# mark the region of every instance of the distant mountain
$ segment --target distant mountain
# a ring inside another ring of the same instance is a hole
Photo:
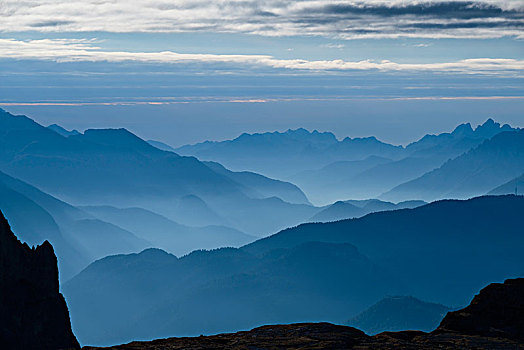
[[[502,132],[517,130],[506,124],[502,125],[494,121],[490,117],[487,121],[473,129],[470,123],[462,124],[458,126],[450,133],[444,133],[436,135],[426,135],[421,139],[408,145],[405,149],[414,156],[427,156],[429,152],[434,155],[442,154],[452,158],[465,152],[477,146],[485,140],[490,138]]]
[[[458,126],[453,132],[436,135],[427,135],[418,141],[407,146],[403,152],[401,159],[381,162],[366,168],[354,164],[351,170],[345,170],[327,167],[316,175],[318,179],[312,183],[303,183],[298,179],[293,178],[297,184],[301,185],[315,203],[323,203],[327,200],[339,200],[349,198],[367,198],[376,197],[398,185],[421,176],[439,167],[448,160],[452,159],[477,146],[486,140],[502,132],[514,130],[509,125],[500,125],[489,118],[485,123],[473,129],[469,123]],[[330,183],[328,179],[336,176],[339,180],[335,183]],[[331,169],[331,174],[325,171]]]
[[[203,160],[217,161],[229,168],[235,170],[249,170],[268,176],[281,179],[286,178],[305,170],[317,169],[336,161],[343,160],[360,160],[373,155],[384,157],[395,157],[403,148],[384,143],[373,137],[365,138],[346,138],[340,141],[331,133],[314,131],[310,132],[302,128],[283,132],[248,134],[243,134],[233,140],[218,142],[207,141],[199,144],[185,146],[175,149],[179,154],[195,156]]]
[[[175,149],[169,145],[165,143],[159,141],[153,140],[147,140],[147,142],[158,149],[170,152],[175,152]]]
[[[469,123],[460,125],[452,132],[435,135],[426,135],[421,139],[408,145],[405,149],[402,159],[377,165],[358,174],[345,181],[346,185],[341,187],[345,188],[346,193],[354,194],[345,198],[363,198],[377,197],[381,194],[403,183],[417,178],[439,167],[447,161],[457,157],[480,144],[484,141],[502,132],[516,130],[507,125],[501,125],[489,119],[484,123],[473,129]],[[411,199],[407,197],[397,199],[391,198],[395,201]],[[479,191],[479,195],[484,193]]]
[[[72,331],[67,306],[65,301],[59,290],[57,259],[50,243],[46,241],[40,246],[31,248],[17,240],[3,216],[0,212],[0,346],[4,349],[24,349],[33,350],[42,349],[46,350],[57,349],[81,349]]]
[[[74,207],[47,194],[28,184],[0,172],[0,206],[21,240],[32,246],[39,244],[46,240],[52,242],[59,258],[60,274],[61,280],[67,280],[91,262],[106,256],[121,253],[137,252],[151,246],[164,249],[180,256],[197,249],[210,249],[229,246],[238,247],[252,241],[256,238],[225,226],[209,226],[198,228],[181,225],[155,213],[139,208],[119,209],[112,207]]]
[[[118,253],[127,253],[136,252],[152,246],[152,243],[145,239],[139,238],[134,234],[115,225],[94,218],[89,219],[78,220],[65,227],[68,231],[75,234],[70,235],[70,240],[86,250],[90,261],[96,260],[106,256]]]
[[[373,137],[337,140],[333,134],[329,133],[310,132],[304,129],[291,130],[281,133],[243,134],[236,139],[219,142],[208,142],[180,147],[176,151],[181,154],[196,156],[200,159],[217,161],[232,169],[255,171],[265,175],[295,183],[303,189],[313,203],[323,205],[346,199],[359,199],[376,197],[401,184],[419,177],[439,167],[447,161],[457,157],[499,133],[516,130],[507,125],[500,124],[490,119],[473,129],[469,123],[460,125],[451,132],[437,135],[427,135],[405,147],[391,145],[380,141]]]
[[[521,175],[497,187],[489,192],[487,194],[491,195],[515,194],[515,192],[520,195],[524,195],[524,174]]]
[[[89,214],[49,195],[28,184],[0,172],[0,207],[22,241],[32,246],[39,244],[46,240],[50,241],[54,245],[59,258],[60,276],[63,280],[71,277],[91,262],[109,254],[128,253],[142,250],[151,245],[146,240],[140,239],[130,232],[96,219]]]
[[[109,205],[119,207],[142,207],[186,224],[197,224],[201,226],[226,223],[232,227],[246,232],[256,226],[252,233],[265,235],[301,222],[312,216],[317,209],[308,205],[307,211],[285,200],[273,209],[268,203],[275,197],[282,198],[298,203],[308,203],[304,195],[296,186],[250,173],[234,173],[215,163],[206,164],[193,157],[184,157],[172,152],[162,151],[124,129],[87,130],[82,134],[63,136],[59,133],[36,123],[25,116],[14,116],[0,109],[0,170],[35,186],[47,193],[75,205]],[[198,198],[202,201],[187,201],[188,198]],[[267,220],[274,216],[281,216],[278,220]],[[204,202],[209,210],[201,211]],[[192,217],[185,215],[190,212]]]
[[[226,176],[238,183],[245,186],[246,190],[250,197],[263,199],[264,198],[277,197],[289,203],[300,204],[311,204],[301,189],[291,183],[273,179],[251,172],[246,171],[238,172],[234,172],[227,169],[219,163],[206,161],[205,164],[213,170],[218,173]]]
[[[373,196],[369,189],[364,187],[359,188],[353,184],[353,178],[358,175],[381,164],[386,164],[392,162],[392,159],[375,156],[371,156],[362,160],[348,161],[338,161],[329,164],[317,170],[305,170],[288,178],[288,180],[296,184],[307,193],[309,198],[315,203],[326,204],[338,200],[343,200],[349,198],[368,198]]]
[[[0,167],[9,174],[35,185],[48,193],[64,198],[73,203],[91,203],[95,201],[126,201],[143,197],[195,194],[211,191],[226,193],[241,193],[239,186],[228,179],[211,171],[208,167],[193,158],[179,156],[173,153],[161,151],[123,129],[87,130],[82,134],[66,137],[41,126],[25,116],[16,116],[0,111],[0,124],[2,137],[0,141]]]
[[[155,247],[161,248],[169,252],[178,256],[182,256],[187,254],[194,250],[201,249],[211,249],[221,247],[238,247],[255,240],[255,237],[248,235],[236,230],[222,226],[189,227],[179,224],[163,216],[141,208],[118,208],[107,206],[91,206],[89,207],[81,207],[81,209],[106,222],[111,223],[131,232],[137,236],[150,242]]]
[[[396,297],[388,297],[383,299],[358,315],[348,321],[348,325],[355,327],[371,335],[387,331],[415,330],[426,331],[434,330],[439,324],[450,308],[440,304],[425,302],[413,297],[398,296]]]
[[[524,212],[524,196],[480,197],[466,201],[441,201],[415,208],[374,213],[361,218],[328,223],[304,224],[236,249],[231,248],[208,251],[197,251],[181,258],[156,250],[147,250],[139,254],[111,256],[93,263],[64,286],[76,334],[82,342],[93,344],[123,343],[131,340],[216,333],[249,328],[262,324],[324,320],[343,323],[350,314],[357,314],[388,295],[408,295],[449,305],[464,305],[487,281],[498,280],[523,273],[524,261],[521,251],[524,241],[520,222],[513,219]]]
[[[391,200],[421,199],[428,201],[444,198],[466,198],[486,193],[496,187],[524,173],[524,128],[523,130],[503,132],[498,134],[491,139],[485,141],[477,147],[458,157],[445,163],[440,167],[418,178],[398,186],[380,197],[384,199]]]
[[[436,349],[459,350],[467,349],[492,350],[517,349],[522,342],[524,331],[524,308],[522,302],[524,298],[524,278],[506,280],[503,284],[493,283],[484,288],[468,307],[448,314],[436,330],[430,333],[409,330],[396,332],[387,332],[373,336],[369,336],[355,328],[331,324],[326,322],[266,325],[247,331],[207,336],[159,339],[149,342],[139,342],[111,347],[116,350],[125,349],[155,350],[159,348],[172,349],[200,349],[204,348],[237,350],[246,349],[271,349],[275,348],[296,349],[339,349],[384,350],[405,349],[432,350]]]
[[[261,324],[333,317],[343,320],[349,310],[360,310],[358,305],[370,303],[383,295],[385,286],[391,283],[387,275],[349,244],[335,244],[310,242],[289,249],[274,251],[262,256],[253,255],[238,249],[224,249],[194,252],[180,259],[159,250],[147,250],[139,254],[114,256],[95,262],[64,286],[64,292],[69,303],[75,332],[82,343],[95,344],[106,344],[127,342],[134,339],[147,339],[177,335],[195,335],[237,330]],[[89,288],[95,282],[96,290]]]
[[[196,195],[190,194],[191,195],[186,195],[180,198],[176,206],[170,216],[179,222],[186,225],[195,226],[224,225],[228,225],[228,221],[211,208],[209,206],[203,199]]]
[[[370,200],[357,200],[339,201],[327,207],[312,217],[308,222],[327,222],[360,217],[370,213],[388,210],[404,209],[409,208],[415,208],[428,203],[421,201],[407,201],[396,204],[389,202],[374,199]]]
[[[49,125],[47,128],[54,131],[62,136],[67,137],[77,135],[78,135],[81,133],[76,130],[75,129],[70,131],[56,124],[51,124],[53,125]]]
[[[352,243],[366,256],[378,264],[387,267],[407,288],[401,292],[390,294],[415,296],[424,300],[430,300],[447,305],[459,305],[467,303],[467,298],[461,299],[458,295],[469,295],[487,281],[495,280],[520,274],[524,268],[524,260],[519,251],[524,242],[524,238],[521,234],[521,222],[515,219],[524,212],[524,196],[482,196],[467,201],[447,200],[435,202],[412,209],[405,209],[373,213],[360,218],[327,223],[311,223],[288,229],[245,246],[243,250],[256,254],[263,254],[278,249],[286,249],[306,242],[317,241],[335,243]],[[442,274],[446,275],[445,282],[440,278]]]
[[[327,208],[318,213],[312,217],[309,221],[314,222],[327,222],[358,217],[363,216],[366,212],[361,208],[352,204],[341,201],[338,201],[331,205]]]

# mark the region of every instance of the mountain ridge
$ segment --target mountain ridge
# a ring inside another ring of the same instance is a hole
[[[524,244],[520,224],[513,219],[524,211],[524,197],[508,196],[489,196],[463,201],[440,201],[415,208],[373,213],[360,218],[322,224],[303,224],[239,248],[226,248],[208,251],[196,251],[178,259],[156,254],[167,262],[160,268],[156,262],[132,265],[142,255],[120,256],[96,262],[64,285],[64,292],[70,305],[76,333],[83,343],[106,345],[139,339],[219,333],[250,328],[269,323],[325,320],[342,323],[351,315],[357,314],[388,295],[410,295],[446,305],[463,305],[487,282],[519,275],[524,267],[524,261],[520,249]],[[97,293],[92,293],[88,287],[97,281]],[[134,324],[122,323],[121,318],[134,320]]]
[[[120,350],[126,349],[151,350],[160,348],[171,349],[185,349],[192,350],[208,348],[237,350],[251,348],[322,349],[334,349],[391,350],[395,349],[422,350],[442,349],[447,350],[469,349],[494,350],[519,349],[522,345],[521,341],[524,328],[524,309],[521,303],[516,307],[510,302],[515,300],[524,301],[524,278],[506,280],[502,283],[494,283],[483,288],[468,307],[448,314],[436,329],[429,333],[414,331],[383,332],[372,337],[355,328],[327,323],[302,323],[266,325],[246,331],[208,336],[159,339],[148,342],[135,341],[124,345],[108,347],[103,349]],[[493,295],[493,290],[500,290],[508,298],[498,300],[497,295]],[[474,323],[469,323],[469,319],[481,318],[481,329]],[[85,347],[86,350],[101,349],[94,347]],[[498,311],[497,306],[506,312]]]

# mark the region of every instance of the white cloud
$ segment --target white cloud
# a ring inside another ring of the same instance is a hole
[[[271,36],[294,35],[318,35],[345,39],[414,37],[423,38],[493,38],[505,36],[524,38],[524,0],[345,0],[216,0],[212,1],[192,0],[1,0],[0,5],[0,31],[9,32],[33,30],[47,32],[51,31],[60,32],[100,31],[113,32],[180,32],[204,31],[249,33]]]
[[[453,62],[425,63],[399,63],[385,60],[381,61],[366,60],[358,61],[347,61],[339,59],[329,60],[280,59],[267,55],[231,55],[178,53],[170,51],[152,52],[105,51],[96,46],[96,40],[80,39],[48,39],[24,41],[13,39],[0,39],[0,58],[52,60],[59,62],[87,61],[92,62],[115,62],[134,61],[138,62],[172,64],[181,63],[207,63],[211,64],[230,63],[238,65],[247,65],[262,66],[280,69],[317,71],[322,70],[370,70],[393,71],[428,71],[478,73],[487,74],[509,72],[513,74],[522,72],[524,68],[524,60],[500,58],[484,58],[466,59]]]

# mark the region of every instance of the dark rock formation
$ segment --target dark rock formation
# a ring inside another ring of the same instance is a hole
[[[0,212],[0,349],[21,349],[25,350],[38,349],[43,350],[50,349],[76,349],[81,348],[72,332],[66,303],[59,290],[57,259],[50,243],[46,241],[41,245],[35,248],[31,248],[26,244],[19,241],[12,232],[5,218]]]
[[[117,350],[167,350],[184,349],[189,350],[208,349],[331,349],[388,350],[392,349],[426,350],[440,349],[445,350],[471,349],[482,350],[524,350],[524,278],[508,280],[503,284],[492,284],[482,290],[468,307],[448,314],[437,329],[430,333],[418,331],[386,332],[373,336],[369,336],[355,328],[324,323],[309,323],[265,326],[243,332],[186,338],[173,338],[156,340],[148,342],[134,342],[124,345],[107,348]],[[94,350],[98,348],[85,347],[84,350]]]
[[[524,341],[524,278],[509,279],[502,283],[493,283],[481,290],[479,294],[475,296],[470,305],[463,309],[453,312],[448,313],[442,321],[440,325],[434,333],[454,332],[462,334],[504,338]]]

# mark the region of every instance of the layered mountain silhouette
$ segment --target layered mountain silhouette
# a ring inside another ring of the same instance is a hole
[[[284,132],[274,132],[250,134],[243,134],[233,140],[218,142],[207,141],[199,144],[184,146],[176,149],[177,153],[187,155],[194,155],[200,159],[217,161],[229,168],[235,170],[250,170],[268,176],[279,178],[286,178],[301,171],[314,169],[339,160],[360,160],[372,155],[379,155],[383,157],[394,157],[401,153],[402,148],[384,143],[373,137],[365,138],[346,138],[339,141],[332,133],[315,131],[311,132],[301,128]]]
[[[152,140],[147,140],[148,143],[157,148],[162,150],[171,152],[175,152],[175,149],[169,145],[160,141]]]
[[[313,171],[306,180],[295,177],[289,178],[305,190],[311,200],[316,203],[351,198],[365,198],[376,197],[400,184],[412,180],[437,168],[449,160],[457,157],[480,144],[484,141],[502,132],[514,130],[509,125],[501,125],[489,118],[485,123],[473,129],[469,123],[460,125],[452,133],[444,133],[437,135],[426,135],[421,139],[408,145],[398,159],[387,162],[373,157],[347,164],[348,169],[338,169],[330,165],[318,171]],[[391,198],[397,201],[412,199],[408,197]],[[373,160],[378,163],[370,167]],[[478,191],[477,195],[485,193]],[[451,198],[455,194],[451,193]]]
[[[417,330],[424,331],[430,331],[435,329],[450,309],[449,307],[439,304],[422,301],[413,297],[398,296],[394,297],[388,297],[383,299],[358,315],[348,321],[348,325],[355,327],[363,331],[367,334],[377,334],[386,331]]]
[[[517,194],[521,194],[520,195],[524,194],[524,174],[521,175],[495,188],[488,193],[490,195]]]
[[[281,179],[288,180],[300,186],[314,203],[325,205],[339,200],[371,198],[376,197],[400,184],[414,179],[439,167],[448,160],[455,158],[500,133],[515,130],[508,125],[501,125],[489,118],[485,123],[473,129],[469,123],[460,125],[452,132],[435,135],[427,135],[405,147],[395,146],[384,143],[373,137],[337,140],[332,133],[309,132],[303,129],[291,130],[281,133],[244,134],[233,140],[218,142],[206,142],[194,145],[183,146],[177,149],[180,154],[193,155],[201,159],[218,161],[235,170],[250,170]]]
[[[51,124],[53,125],[49,125],[47,128],[53,131],[54,131],[62,136],[67,137],[77,135],[81,134],[80,133],[79,131],[75,129],[71,130],[68,130],[56,124]]]
[[[68,279],[95,260],[111,254],[136,252],[152,245],[145,239],[140,239],[132,233],[114,225],[98,219],[86,212],[45,193],[26,183],[0,172],[0,206],[21,240],[31,245],[41,244],[45,240],[50,241],[54,246],[59,259],[60,275],[61,280]]]
[[[366,214],[365,210],[362,208],[353,204],[342,201],[338,201],[325,209],[313,216],[309,221],[314,222],[326,222],[335,221],[352,218],[360,217]]]
[[[0,346],[4,349],[52,350],[61,349],[79,349],[80,347],[72,331],[67,306],[63,297],[59,292],[57,260],[51,245],[47,240],[40,246],[30,248],[27,244],[22,244],[12,232],[5,218],[0,212]]]
[[[147,339],[177,335],[198,335],[243,329],[266,323],[289,322],[300,320],[331,318],[346,320],[349,313],[380,298],[394,282],[382,269],[376,266],[350,244],[335,244],[310,242],[288,249],[277,250],[263,255],[251,254],[238,249],[227,248],[211,251],[197,251],[181,258],[176,257],[159,250],[147,250],[139,254],[113,256],[97,261],[67,283],[64,287],[76,333],[82,343],[105,345],[126,342],[135,339]],[[88,288],[95,282],[97,289]]]
[[[121,209],[109,206],[87,207],[75,207],[39,190],[33,186],[0,172],[0,206],[21,240],[31,245],[37,245],[47,240],[52,243],[59,258],[60,276],[62,281],[69,279],[93,261],[109,255],[124,253],[138,252],[148,247],[157,247],[179,255],[184,255],[196,249],[209,249],[227,246],[239,247],[256,239],[252,237],[237,230],[223,226],[192,227],[179,224],[158,214],[139,208],[127,208]]]
[[[415,208],[428,203],[421,201],[409,201],[401,202],[396,204],[389,202],[374,199],[372,200],[357,200],[339,201],[327,207],[312,217],[309,221],[312,222],[327,222],[360,217],[370,213],[391,210],[411,208]]]
[[[264,253],[277,249],[286,249],[305,242],[316,241],[335,243],[350,243],[355,245],[361,253],[380,265],[387,266],[389,271],[397,275],[397,281],[408,284],[409,288],[398,294],[412,295],[425,300],[430,300],[447,305],[458,305],[466,303],[466,299],[457,298],[458,295],[467,295],[486,282],[520,274],[523,262],[518,251],[524,242],[518,220],[524,209],[524,197],[510,195],[480,197],[465,201],[447,200],[435,202],[413,209],[406,209],[373,213],[358,219],[346,220],[330,223],[303,224],[247,245],[243,249],[249,252]],[[441,281],[441,274],[446,275],[446,279]]]
[[[211,249],[219,247],[239,247],[255,240],[256,238],[228,227],[215,225],[200,227],[193,227],[182,225],[156,213],[140,208],[119,208],[108,206],[89,206],[80,208],[99,219],[111,223],[128,231],[141,238],[150,242],[152,246],[161,248],[169,252],[178,256],[186,255],[194,250],[201,249]]]
[[[519,278],[491,284],[481,290],[467,307],[447,314],[436,329],[429,333],[410,330],[395,332],[386,332],[371,336],[355,328],[324,323],[308,323],[267,325],[243,332],[186,338],[170,338],[146,342],[135,342],[121,346],[113,346],[112,349],[156,349],[160,348],[179,349],[200,349],[204,348],[225,349],[266,348],[284,347],[288,349],[319,348],[374,349],[461,349],[465,348],[486,349],[504,349],[517,348],[524,340],[524,278]],[[46,241],[40,246],[31,248],[16,238],[2,214],[0,213],[0,315],[0,345],[7,349],[80,349],[79,343],[72,332],[66,303],[59,291],[57,262],[51,244]],[[107,277],[118,278],[111,282],[116,286],[127,281],[121,277],[126,266],[129,272],[147,267],[143,277],[152,282],[161,273],[174,267],[179,270],[187,263],[192,264],[205,260],[208,264],[201,264],[199,270],[211,268],[217,276],[224,276],[224,265],[219,263],[224,258],[245,260],[246,255],[239,250],[229,249],[207,252],[196,252],[188,256],[186,261],[156,249],[150,249],[130,256],[112,256],[95,263],[82,273],[93,279],[97,265],[109,264],[116,268],[97,281],[102,284],[102,291],[109,281]],[[446,308],[441,305],[426,303],[411,297],[390,297],[379,302],[356,317],[352,321],[391,326],[391,319],[405,319],[409,325],[433,321],[437,314],[442,315]],[[305,244],[285,253],[281,251],[270,253],[291,258],[287,263],[303,256],[311,256],[312,248],[317,251],[318,245]],[[365,266],[367,261],[351,246],[346,244],[346,256]],[[343,255],[333,252],[334,244],[325,244],[327,255],[321,257],[339,260]],[[234,286],[247,281],[239,276],[230,281]],[[169,310],[176,316],[181,310],[179,305]],[[284,263],[284,269],[296,270],[297,266]],[[136,318],[127,318],[127,327],[137,322]],[[133,302],[140,301],[140,294],[125,296],[134,298]],[[302,260],[307,264],[316,265],[315,261]],[[143,336],[144,331],[135,333],[137,338]],[[181,283],[194,283],[187,278]],[[98,311],[95,303],[93,312],[95,316]],[[287,261],[279,258],[278,263]],[[92,347],[84,347],[90,350],[97,349]],[[138,308],[145,307],[139,303]],[[109,327],[108,332],[115,331]]]
[[[0,110],[0,170],[62,200],[75,205],[109,205],[117,207],[140,207],[157,213],[186,225],[227,225],[235,229],[257,235],[265,235],[302,222],[312,216],[317,209],[311,206],[302,191],[294,185],[248,172],[236,173],[226,169],[218,163],[204,163],[193,157],[184,157],[170,151],[163,151],[124,129],[87,130],[83,133],[71,132],[57,126],[44,127],[24,116],[15,116]],[[283,199],[278,206],[269,205],[276,198]],[[265,215],[275,216],[269,221]],[[209,207],[207,211],[201,211],[205,207]],[[236,214],[240,211],[244,213],[240,216]]]
[[[485,141],[477,147],[452,160],[448,161],[440,167],[418,178],[398,186],[380,197],[388,200],[420,199],[428,201],[450,197],[459,198],[466,198],[487,193],[494,188],[511,180],[524,172],[524,130],[501,132],[492,138]]]
[[[357,315],[388,295],[408,295],[446,305],[465,305],[473,294],[488,282],[522,274],[524,263],[521,248],[524,243],[520,222],[514,219],[524,212],[524,196],[487,196],[464,201],[440,201],[415,208],[373,213],[361,218],[328,223],[304,224],[236,249],[231,248],[208,251],[197,251],[179,258],[159,250],[147,250],[139,254],[111,256],[93,263],[64,286],[77,336],[84,343],[106,345],[141,339],[216,333],[251,328],[261,324],[327,320],[344,324],[353,315]]]
[[[448,350],[469,349],[489,350],[516,349],[521,348],[524,331],[524,309],[522,303],[524,299],[524,278],[507,280],[502,284],[494,283],[481,290],[468,307],[448,314],[439,326],[430,333],[408,330],[396,332],[385,332],[371,337],[358,329],[327,323],[304,323],[284,325],[280,324],[263,326],[247,331],[190,338],[175,338],[161,339],[150,342],[134,342],[125,345],[111,347],[111,349],[134,349],[143,350],[163,348],[170,349],[249,349],[253,348],[262,349],[284,348],[289,349],[362,349],[385,350],[402,349],[423,350],[444,349]],[[89,350],[93,350],[98,348],[85,347]]]

